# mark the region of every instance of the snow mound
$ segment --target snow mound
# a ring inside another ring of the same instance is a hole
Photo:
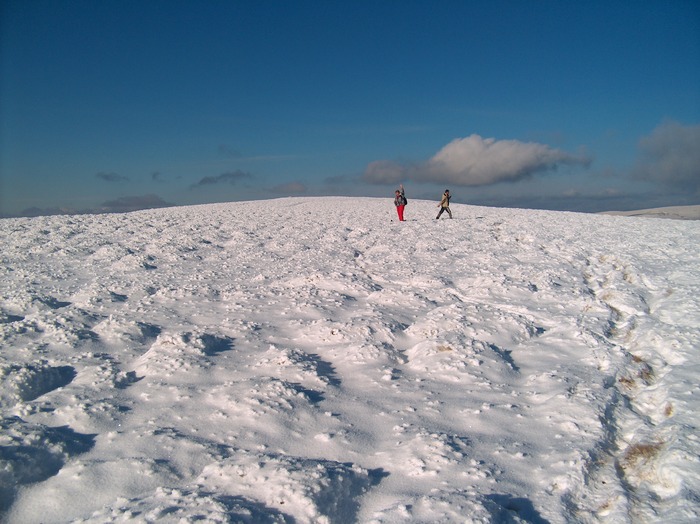
[[[151,346],[148,351],[137,360],[134,369],[137,373],[149,376],[157,375],[170,378],[186,373],[211,367],[212,363],[208,358],[221,352],[231,350],[234,344],[230,339],[206,333],[198,333],[187,332],[178,334],[167,333],[159,334],[156,340]]]
[[[96,524],[135,521],[140,522],[161,522],[166,523],[199,522],[228,524],[232,522],[250,524],[288,524],[294,521],[283,514],[256,502],[240,497],[224,495],[198,490],[159,487],[152,494],[132,499],[121,499],[94,513],[88,518],[75,520],[74,522]]]
[[[304,522],[337,523],[354,521],[358,510],[358,500],[372,485],[372,477],[369,471],[352,464],[277,455],[239,453],[236,457],[205,467],[197,482],[200,487],[254,500],[289,516],[296,521]]]
[[[13,502],[16,492],[21,486],[42,481],[57,474],[68,460],[91,449],[94,444],[94,435],[79,434],[66,427],[50,427],[26,422],[18,417],[0,419],[0,512],[8,509]]]
[[[34,400],[51,391],[69,384],[77,374],[73,366],[51,366],[45,359],[31,363],[17,364],[0,364],[0,406],[12,406],[22,402]]]

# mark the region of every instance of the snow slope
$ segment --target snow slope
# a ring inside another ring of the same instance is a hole
[[[631,211],[611,211],[603,213],[604,214],[626,216],[643,217],[664,218],[680,220],[700,220],[700,204],[693,206],[674,206]]]
[[[436,203],[410,199],[406,223],[397,222],[391,199],[293,198],[289,199],[149,210],[127,214],[0,219],[1,270],[0,287],[0,514],[7,523],[60,522],[476,522],[693,522],[700,518],[700,448],[697,430],[700,324],[700,222],[452,205],[455,218],[435,221]]]

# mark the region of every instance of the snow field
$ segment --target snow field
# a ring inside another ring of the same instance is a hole
[[[155,210],[127,214],[1,220],[3,274],[0,284],[0,406],[2,410],[0,508],[8,522],[210,521],[217,522],[689,522],[698,518],[698,443],[695,433],[700,322],[699,223],[453,205],[454,220],[434,220],[434,203],[410,200],[406,222],[398,223],[389,199],[297,198]]]

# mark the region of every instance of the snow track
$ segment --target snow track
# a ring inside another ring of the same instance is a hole
[[[128,214],[1,220],[0,237],[3,247],[0,289],[0,405],[2,409],[0,511],[7,522],[205,521],[210,522],[689,522],[699,518],[700,481],[695,417],[699,403],[700,291],[699,223],[453,205],[454,220],[433,220],[433,203],[410,200],[407,223],[394,222],[390,199],[300,198],[154,210]],[[255,219],[262,206],[272,218]]]

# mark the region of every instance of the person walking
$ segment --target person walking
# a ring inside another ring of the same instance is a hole
[[[395,197],[394,202],[398,215],[400,221],[405,221],[403,214],[404,214],[404,209],[407,203],[407,199],[406,199],[403,185],[401,183],[400,190],[395,190]]]
[[[436,219],[440,219],[440,217],[443,213],[443,212],[447,211],[450,219],[453,219],[452,214],[449,205],[451,196],[449,191],[447,188],[442,196],[441,202],[437,205],[440,207],[440,210],[436,218]]]

